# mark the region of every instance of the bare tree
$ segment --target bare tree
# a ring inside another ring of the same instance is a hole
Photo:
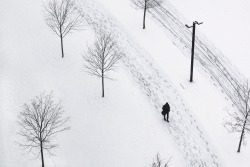
[[[64,56],[63,43],[63,39],[68,33],[76,30],[80,30],[81,25],[82,27],[82,21],[83,23],[82,17],[79,12],[78,12],[73,0],[52,0],[43,5],[44,7],[44,15],[46,23],[52,30],[52,31],[56,33],[56,35],[60,37],[61,43],[62,59]]]
[[[104,97],[104,78],[112,79],[106,75],[110,71],[115,70],[117,62],[123,57],[123,53],[118,49],[117,43],[113,34],[109,32],[109,33],[101,31],[99,31],[98,33],[97,31],[97,36],[93,46],[92,47],[88,47],[88,51],[83,56],[83,58],[86,62],[84,66],[85,67],[87,72],[91,75],[99,77],[102,79],[102,97]]]
[[[160,6],[163,1],[161,0],[131,0],[133,4],[134,4],[136,8],[142,9],[144,10],[143,21],[143,29],[145,29],[145,25],[146,11],[151,8],[156,8],[154,7]]]
[[[172,156],[165,164],[163,161],[160,157],[159,153],[158,153],[150,166],[153,167],[168,167],[168,165],[169,163],[172,158]]]
[[[236,94],[237,92],[237,97],[236,95],[238,107],[238,112],[230,113],[228,112],[230,119],[225,122],[225,126],[229,132],[240,132],[241,134],[237,152],[239,153],[240,151],[242,142],[244,142],[245,136],[245,132],[250,132],[250,116],[249,118],[250,112],[250,106],[249,108],[250,100],[250,89],[248,81],[245,82],[245,83],[237,87]]]
[[[54,103],[53,96],[52,92],[46,96],[44,93],[37,97],[32,100],[31,104],[24,104],[23,111],[19,113],[18,120],[19,129],[18,134],[22,137],[22,141],[18,142],[19,146],[28,151],[28,153],[32,153],[36,155],[36,159],[40,154],[41,156],[42,167],[46,166],[44,165],[44,151],[47,151],[50,155],[53,148],[59,146],[52,141],[56,134],[69,129],[69,128],[66,124],[70,117],[63,118],[63,114],[64,112],[60,103]]]

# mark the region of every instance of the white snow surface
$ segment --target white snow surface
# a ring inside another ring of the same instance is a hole
[[[56,156],[45,155],[45,166],[62,167],[94,166],[98,167],[137,166],[148,166],[157,152],[166,160],[172,157],[169,166],[181,167],[186,166],[238,166],[245,167],[249,166],[250,145],[242,146],[241,154],[235,153],[238,145],[239,134],[228,134],[223,125],[223,121],[227,115],[227,110],[232,111],[236,110],[229,97],[224,92],[224,88],[211,78],[218,77],[223,84],[227,85],[225,78],[215,71],[211,72],[198,63],[194,72],[194,83],[189,84],[189,63],[188,52],[180,49],[181,43],[174,41],[169,34],[151,14],[147,12],[146,29],[142,31],[142,11],[134,9],[129,0],[77,0],[79,11],[83,13],[86,20],[86,25],[83,31],[70,34],[64,38],[65,58],[61,59],[59,38],[51,32],[44,22],[41,2],[28,0],[21,1],[9,0],[1,0],[0,5],[0,17],[3,23],[0,28],[0,167],[29,167],[40,166],[40,159],[32,160],[30,156],[22,151],[15,142],[20,140],[17,134],[17,117],[24,103],[28,103],[34,97],[44,91],[49,92],[53,90],[55,99],[62,101],[66,115],[71,117],[70,125],[71,130],[59,134],[56,139],[60,146],[55,150]],[[117,71],[111,74],[115,81],[105,80],[105,98],[101,98],[101,80],[87,75],[83,70],[83,60],[81,56],[86,49],[87,44],[92,44],[95,37],[93,29],[100,29],[113,32],[118,35],[119,48],[126,54]],[[164,122],[160,113],[161,107],[168,100],[171,107],[169,124]],[[218,58],[235,78],[240,75],[224,56]],[[172,2],[186,17],[185,10],[181,6],[182,0]],[[227,53],[215,38],[206,34],[204,30],[205,35],[215,43],[215,45]],[[179,15],[178,11],[174,9],[174,14]],[[211,45],[206,39],[205,44]]]
[[[250,72],[250,67],[248,63],[250,60],[250,52],[249,47],[250,39],[250,35],[249,31],[250,27],[250,20],[248,19],[250,15],[250,0],[167,0],[173,5],[177,8],[180,13],[186,17],[189,21],[185,23],[191,25],[193,21],[205,22],[204,24],[197,27],[198,31],[202,32],[221,50],[242,73],[249,78],[250,77],[249,70]]]

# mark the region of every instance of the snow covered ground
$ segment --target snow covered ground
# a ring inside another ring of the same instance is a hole
[[[241,154],[236,153],[239,134],[228,134],[223,125],[223,120],[226,115],[226,110],[234,110],[232,103],[225,94],[220,91],[220,87],[208,79],[209,72],[206,77],[199,66],[194,72],[194,84],[189,84],[189,61],[173,43],[164,30],[149,13],[146,22],[146,30],[142,30],[142,11],[137,11],[131,7],[130,0],[78,0],[79,10],[84,13],[88,23],[96,23],[91,26],[86,25],[85,30],[65,37],[65,58],[61,60],[59,39],[49,29],[44,22],[41,3],[28,0],[17,2],[13,0],[1,0],[0,5],[0,17],[4,24],[0,28],[0,155],[0,166],[7,167],[21,166],[29,167],[40,166],[39,159],[31,160],[14,142],[18,140],[16,119],[23,104],[41,92],[54,90],[55,99],[61,100],[67,115],[71,116],[71,130],[58,135],[57,139],[60,146],[56,151],[56,156],[52,157],[45,156],[46,166],[109,166],[148,166],[157,152],[166,160],[172,156],[170,166],[238,166],[247,167],[249,163],[250,146],[243,146]],[[101,98],[101,81],[86,74],[83,70],[83,61],[81,56],[86,48],[87,43],[91,43],[95,37],[92,28],[101,28],[118,33],[119,46],[126,53],[126,57],[117,72],[111,75],[116,81],[106,81],[106,98]],[[163,121],[160,113],[161,107],[165,101],[169,101],[172,109],[170,116],[170,125]],[[223,49],[215,39],[211,37],[216,45]],[[186,11],[180,7],[181,13]]]
[[[227,114],[226,110],[236,110],[226,95],[223,95],[224,89],[218,88],[218,85],[207,78],[214,77],[209,71],[205,73],[209,77],[204,77],[204,73],[202,70],[200,75],[198,71],[194,71],[195,79],[194,85],[190,85],[187,81],[189,78],[189,60],[185,59],[178,49],[177,49],[170,44],[176,40],[170,41],[164,36],[158,25],[155,25],[150,19],[146,20],[146,30],[139,32],[134,32],[136,27],[141,27],[141,22],[136,22],[134,18],[141,20],[140,17],[143,14],[139,11],[140,16],[136,17],[138,15],[128,8],[125,9],[126,3],[121,3],[121,1],[116,3],[110,1],[110,3],[104,3],[110,10],[114,16],[118,18],[123,24],[136,38],[151,54],[165,70],[179,88],[197,115],[209,133],[210,136],[216,145],[227,166],[238,166],[240,161],[241,166],[248,166],[248,160],[247,155],[249,155],[249,145],[246,149],[242,156],[238,156],[235,150],[236,150],[239,138],[239,134],[231,134],[229,135],[223,126],[223,121]],[[219,55],[219,59],[231,73],[232,76],[238,77],[239,75],[237,71],[225,57]],[[212,47],[208,40],[207,46],[211,47],[213,52],[218,53],[217,49]],[[222,82],[224,82],[221,74],[217,72],[216,77],[221,78]],[[172,24],[169,25],[171,29]],[[229,87],[226,89],[233,89]],[[169,10],[173,12],[174,10]]]
[[[197,30],[204,33],[215,45],[218,48],[228,57],[231,61],[245,76],[250,77],[249,70],[250,72],[250,66],[248,65],[250,52],[249,48],[250,38],[250,32],[249,34],[250,24],[249,18],[250,12],[250,2],[247,0],[168,0],[180,13],[186,17],[190,21],[185,24],[192,24],[193,21],[202,21],[205,23],[202,25],[197,27]]]
[[[106,96],[103,100],[101,97],[101,80],[88,76],[83,70],[83,61],[81,56],[86,47],[86,43],[92,43],[94,34],[87,26],[85,31],[75,33],[65,38],[65,58],[61,60],[59,40],[44,23],[41,7],[41,3],[28,0],[24,2],[6,1],[1,1],[1,18],[6,23],[1,28],[1,108],[1,135],[0,166],[9,167],[29,167],[40,166],[39,159],[33,160],[20,149],[15,143],[18,139],[16,122],[18,113],[22,110],[22,106],[25,102],[29,102],[33,97],[44,91],[48,92],[54,89],[54,97],[61,100],[67,115],[71,116],[71,130],[64,133],[58,136],[58,142],[60,146],[56,151],[56,157],[45,157],[45,162],[47,166],[101,166],[146,166],[151,162],[153,157],[158,153],[166,160],[172,156],[171,163],[181,166],[185,166],[185,161],[168,131],[164,128],[162,118],[159,120],[158,113],[152,112],[153,108],[132,81],[126,71],[121,67],[118,72],[112,75],[115,81],[106,81]],[[15,9],[15,13],[8,12]]]

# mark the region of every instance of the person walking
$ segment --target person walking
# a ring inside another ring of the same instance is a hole
[[[164,104],[162,108],[163,112],[162,110],[162,115],[164,116],[164,120],[168,122],[169,122],[169,117],[170,107],[167,101],[165,105]],[[167,114],[167,120],[165,117]]]

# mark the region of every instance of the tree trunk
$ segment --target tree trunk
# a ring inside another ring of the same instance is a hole
[[[62,58],[64,58],[63,43],[63,38],[61,33],[60,37],[61,41],[61,48],[62,54]]]
[[[243,130],[242,130],[239,144],[237,152],[239,153],[240,151],[243,138],[244,134],[244,128],[243,126]]]
[[[145,29],[145,24],[146,12],[146,1],[145,3],[144,11],[143,22],[143,29]]]
[[[240,140],[237,152],[239,153],[241,148],[241,145],[243,140],[244,132],[245,128],[246,120],[245,120],[242,130],[240,138]]]
[[[102,97],[104,97],[104,75],[102,71]]]
[[[245,131],[246,121],[247,123],[248,113],[245,117],[245,119],[242,130],[239,144],[237,152],[239,153],[241,148],[241,146],[243,139]]]
[[[40,142],[41,156],[42,163],[42,167],[45,167],[44,162],[43,150],[43,146],[42,142]]]

